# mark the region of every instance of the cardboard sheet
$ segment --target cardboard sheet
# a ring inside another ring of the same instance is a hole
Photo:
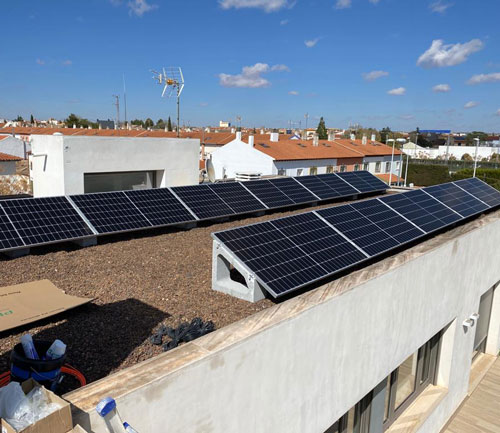
[[[43,319],[79,306],[89,303],[93,299],[75,297],[65,294],[65,292],[59,289],[49,280],[38,281],[0,288],[0,332],[1,332]]]

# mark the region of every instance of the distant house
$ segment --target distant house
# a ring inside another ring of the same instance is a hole
[[[20,157],[3,153],[0,152],[0,176],[11,175],[17,174],[16,173],[16,162],[23,160]]]
[[[97,119],[97,122],[99,126],[99,128],[104,129],[115,129],[115,123],[114,121],[109,119],[107,120],[103,120]]]

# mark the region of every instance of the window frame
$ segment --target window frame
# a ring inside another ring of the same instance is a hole
[[[310,167],[309,168],[309,175],[317,175],[318,171],[318,170],[317,166],[312,166]]]
[[[353,433],[370,433],[370,428],[371,403],[373,396],[373,392],[371,391],[354,406],[354,412]],[[349,410],[331,426],[323,433],[347,433],[349,418]]]
[[[369,171],[369,164],[371,163],[367,162],[364,162],[363,165],[363,170],[365,171]]]
[[[375,164],[375,173],[380,173],[381,171],[381,161],[377,161]]]

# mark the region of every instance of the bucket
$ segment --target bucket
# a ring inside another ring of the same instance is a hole
[[[32,378],[48,389],[55,391],[61,375],[61,368],[65,363],[66,355],[54,360],[36,360],[30,359],[25,356],[22,344],[18,343],[11,352],[10,365],[11,381],[22,382],[30,378]],[[33,340],[34,345],[39,356],[42,357],[48,350],[52,343],[47,341],[37,340]]]

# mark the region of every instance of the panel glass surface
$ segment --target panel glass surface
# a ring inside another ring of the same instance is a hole
[[[25,246],[21,239],[16,232],[13,225],[11,224],[6,215],[0,204],[0,250],[5,250],[13,248]]]
[[[242,261],[247,267],[253,271],[259,280],[265,284],[273,295],[279,296],[319,279],[334,273],[366,258],[363,254],[314,214],[312,212],[216,233],[213,236],[218,239]]]
[[[236,213],[243,213],[262,210],[267,208],[263,204],[256,199],[253,195],[238,182],[229,182],[227,183],[218,183],[209,185],[210,189],[214,192]]]
[[[312,194],[307,190],[299,183],[292,178],[279,178],[270,180],[270,182],[288,197],[296,204],[304,203],[308,203],[318,201],[318,198]]]
[[[500,205],[500,191],[499,191],[482,181],[476,178],[470,178],[453,182],[458,186],[479,199],[487,204],[491,207],[495,207]]]
[[[337,192],[340,197],[346,196],[350,196],[358,194],[358,191],[350,184],[345,180],[338,175],[334,173],[330,174],[326,174],[318,175],[319,179]]]
[[[455,185],[451,183],[444,184],[423,188],[423,190],[455,211],[464,217],[475,215],[489,209],[489,207],[471,195]]]
[[[375,176],[366,171],[355,171],[353,172],[349,172],[337,173],[337,175],[346,181],[351,185],[363,193],[379,191],[386,190],[389,186],[383,182]]]
[[[81,238],[94,235],[92,231],[65,197],[46,197],[44,198],[30,198],[7,200],[2,201],[1,205],[24,242],[27,246]]]
[[[206,184],[199,185],[175,187],[171,188],[174,193],[194,212],[199,219],[206,219],[233,215],[236,213]]]
[[[319,176],[313,175],[309,176],[299,176],[295,178],[299,183],[303,185],[311,191],[322,200],[330,199],[342,196],[337,191],[321,180]],[[337,178],[338,181],[343,183],[347,186],[341,179]],[[358,192],[354,191],[354,195]]]
[[[151,227],[152,225],[123,192],[110,192],[106,193],[97,193],[71,196],[71,198],[88,220],[100,234],[141,229]]]
[[[414,190],[405,193],[388,195],[380,198],[381,201],[385,203],[411,221],[427,233],[429,233],[447,226],[461,220],[462,217],[432,197],[420,190]]]
[[[158,189],[152,189],[129,191],[123,192],[154,226],[168,225],[196,220],[186,207],[166,188],[160,188]]]
[[[267,206],[270,208],[276,208],[286,206],[291,206],[295,204],[293,200],[288,197],[268,180],[257,180],[255,181],[249,181],[244,183],[245,187],[249,190],[260,200]]]

